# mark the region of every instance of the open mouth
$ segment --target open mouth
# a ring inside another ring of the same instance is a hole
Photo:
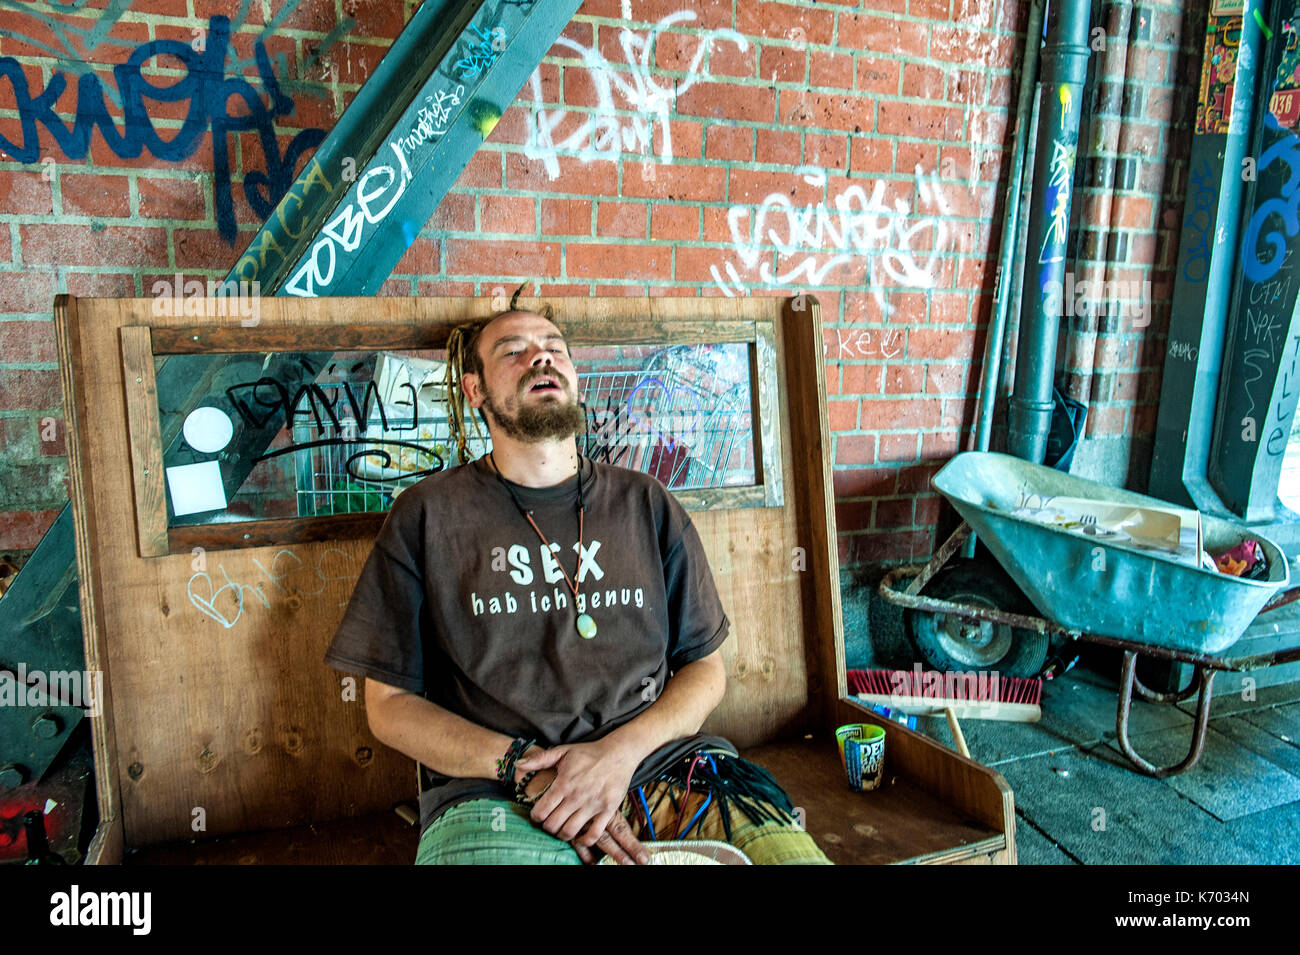
[[[550,377],[541,377],[531,384],[527,390],[529,393],[550,391],[555,392],[563,392],[558,380]]]

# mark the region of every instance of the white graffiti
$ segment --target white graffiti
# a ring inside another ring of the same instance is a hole
[[[903,333],[897,329],[877,329],[873,339],[873,331],[869,329],[837,329],[837,348],[835,354],[825,356],[833,360],[878,357],[892,359],[902,352]]]
[[[534,108],[529,118],[525,156],[542,161],[551,180],[559,177],[559,155],[574,155],[583,161],[616,160],[623,151],[654,156],[654,135],[659,134],[658,160],[668,165],[674,160],[669,119],[676,99],[705,75],[700,69],[710,48],[718,41],[732,42],[742,53],[749,48],[746,38],[732,29],[717,29],[702,34],[683,78],[663,80],[664,86],[652,75],[655,40],[664,29],[697,18],[692,10],[679,10],[664,17],[645,35],[623,28],[618,36],[625,63],[616,69],[599,50],[561,36],[555,44],[577,53],[591,78],[597,102],[592,112],[552,111],[543,110],[540,71],[534,71],[531,80]]]
[[[325,574],[326,558],[337,554],[336,564],[352,564],[353,556],[338,548],[328,548],[312,563],[308,563],[290,550],[282,549],[275,554],[268,568],[255,558],[251,561],[277,590],[282,600],[292,609],[299,609],[303,597],[322,595],[330,581],[354,582],[356,577],[355,572]],[[249,594],[266,609],[271,609],[271,602],[261,583],[253,586],[232,579],[222,564],[216,566],[225,583],[214,591],[212,576],[201,571],[192,575],[187,582],[187,595],[194,606],[226,629],[232,629],[242,616],[245,606],[245,593]],[[337,606],[345,606],[352,587],[344,586],[337,591],[345,597]],[[196,590],[195,582],[200,580],[206,585]]]
[[[889,286],[923,289],[934,288],[934,274],[940,257],[949,250],[950,237],[943,218],[952,213],[934,173],[925,176],[918,165],[915,172],[919,206],[934,212],[914,216],[905,200],[897,198],[891,211],[884,202],[886,184],[878,179],[869,196],[862,186],[852,184],[831,201],[797,207],[785,192],[772,192],[754,212],[744,205],[733,206],[727,215],[731,239],[738,261],[711,267],[712,277],[725,296],[742,295],[748,274],[757,273],[758,280],[769,287],[787,287],[801,280],[815,287],[840,265],[860,260],[865,268],[865,282],[886,316],[892,311],[884,293]],[[798,170],[807,184],[824,188],[827,180],[824,170],[806,167]],[[774,269],[770,260],[773,248],[781,256],[798,260],[780,272]]]
[[[211,577],[205,572],[196,573],[187,581],[187,593],[191,602],[195,607],[215,620],[225,629],[230,629],[238,622],[243,613],[245,592],[250,590],[253,595],[264,607],[269,608],[270,604],[260,585],[254,587],[231,580],[221,564],[217,566],[226,583],[214,591]],[[207,596],[195,592],[194,583],[202,577],[207,586]],[[230,591],[233,600],[220,610],[217,605],[226,591]]]
[[[368,170],[358,183],[354,202],[347,202],[338,214],[326,224],[303,264],[284,286],[285,293],[301,297],[314,297],[327,289],[334,279],[340,248],[347,265],[346,255],[358,250],[367,225],[375,226],[386,217],[403,194],[413,176],[404,152],[397,142],[388,142],[397,157],[397,167],[383,165]]]
[[[443,134],[452,115],[454,107],[460,105],[464,90],[463,85],[458,84],[454,92],[439,90],[434,94],[425,97],[425,103],[418,111],[416,124],[407,135],[398,138],[397,142],[407,154],[412,153],[426,142]]]

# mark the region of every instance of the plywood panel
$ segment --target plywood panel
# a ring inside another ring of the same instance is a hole
[[[93,649],[111,674],[113,708],[97,722],[96,740],[105,739],[115,763],[127,846],[303,824],[380,810],[412,795],[411,762],[370,737],[361,701],[344,701],[340,675],[321,661],[371,544],[371,537],[141,558],[136,548],[123,372],[116,339],[124,325],[183,326],[193,317],[152,316],[149,300],[86,301],[70,324],[67,362],[87,409],[76,429],[85,468],[96,480],[86,482],[84,554],[99,579]],[[694,513],[734,629],[724,651],[730,680],[728,695],[708,726],[745,746],[806,725],[809,675],[804,643],[808,573],[793,569],[793,547],[803,546],[789,499],[784,507]],[[485,300],[273,300],[262,301],[261,322],[266,327],[358,323],[415,326],[462,321],[489,312]],[[669,342],[674,318],[776,321],[778,301],[617,300],[565,301],[557,318],[580,315],[619,326],[624,337],[639,323]],[[778,388],[782,447],[790,447],[785,377]],[[781,467],[786,489],[795,486],[788,454]]]

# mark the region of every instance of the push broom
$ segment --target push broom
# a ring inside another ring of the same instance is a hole
[[[968,758],[970,754],[957,717],[1023,722],[1036,722],[1041,716],[1042,679],[1036,678],[1011,678],[983,672],[968,672],[959,674],[924,671],[917,663],[912,670],[850,670],[847,675],[849,692],[864,702],[886,706],[897,712],[917,716],[945,716],[960,754]]]

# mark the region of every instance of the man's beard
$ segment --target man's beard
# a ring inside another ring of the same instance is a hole
[[[535,443],[550,439],[561,439],[573,436],[581,430],[586,422],[584,412],[570,393],[567,382],[558,375],[552,375],[560,384],[563,400],[554,402],[544,402],[534,405],[525,405],[523,400],[532,384],[547,373],[539,373],[521,382],[518,413],[511,418],[496,403],[491,393],[484,384],[484,409],[490,413],[493,421],[510,437],[526,443]]]

